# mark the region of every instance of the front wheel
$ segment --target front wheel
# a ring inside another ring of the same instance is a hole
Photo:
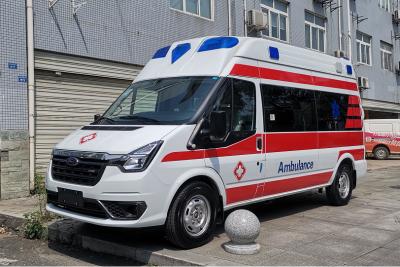
[[[175,245],[181,248],[188,249],[200,246],[210,241],[215,228],[218,199],[216,192],[207,184],[203,182],[193,182],[185,186],[176,196],[170,208],[166,223],[166,235],[168,240]]]
[[[336,206],[340,206],[347,205],[350,200],[352,194],[353,186],[353,181],[352,177],[353,173],[351,166],[347,164],[343,164],[338,168],[333,184],[326,188],[326,195],[328,200],[330,204]]]

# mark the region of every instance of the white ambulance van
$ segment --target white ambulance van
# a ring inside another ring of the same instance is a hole
[[[358,178],[366,174],[366,166],[361,103],[353,68],[348,60],[264,39],[231,37],[205,37],[175,43],[157,51],[136,79],[102,116],[98,116],[92,124],[84,126],[68,136],[54,148],[46,179],[48,199],[47,209],[54,213],[88,223],[104,226],[133,228],[165,226],[167,238],[179,248],[198,247],[211,239],[216,223],[223,221],[224,211],[244,205],[325,187],[328,201],[334,205],[347,205]]]

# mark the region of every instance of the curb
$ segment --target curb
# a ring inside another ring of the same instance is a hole
[[[21,226],[25,223],[25,219],[23,218],[18,217],[10,215],[0,213],[0,226],[4,226],[12,230],[17,231],[18,231]]]
[[[144,245],[127,245],[119,241],[112,241],[96,237],[89,234],[90,230],[81,229],[84,227],[92,227],[66,219],[49,225],[48,230],[48,238],[50,242],[60,243],[78,248],[85,249],[95,252],[100,253],[123,257],[145,264],[152,265],[163,265],[171,266],[175,265],[186,266],[225,265],[238,265],[232,262],[191,252],[191,251],[167,249],[165,248],[156,248]]]

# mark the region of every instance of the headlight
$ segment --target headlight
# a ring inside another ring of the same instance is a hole
[[[122,166],[124,170],[129,171],[141,171],[145,169],[151,161],[160,147],[162,143],[162,141],[157,141],[146,145],[122,157],[121,160],[124,162]]]

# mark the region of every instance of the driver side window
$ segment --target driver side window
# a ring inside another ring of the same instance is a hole
[[[255,87],[254,83],[237,79],[228,79],[220,91],[219,97],[213,107],[213,111],[223,111],[226,115],[227,132],[224,139],[220,141],[225,145],[228,145],[237,142],[250,136],[255,133],[256,127],[256,106]]]

